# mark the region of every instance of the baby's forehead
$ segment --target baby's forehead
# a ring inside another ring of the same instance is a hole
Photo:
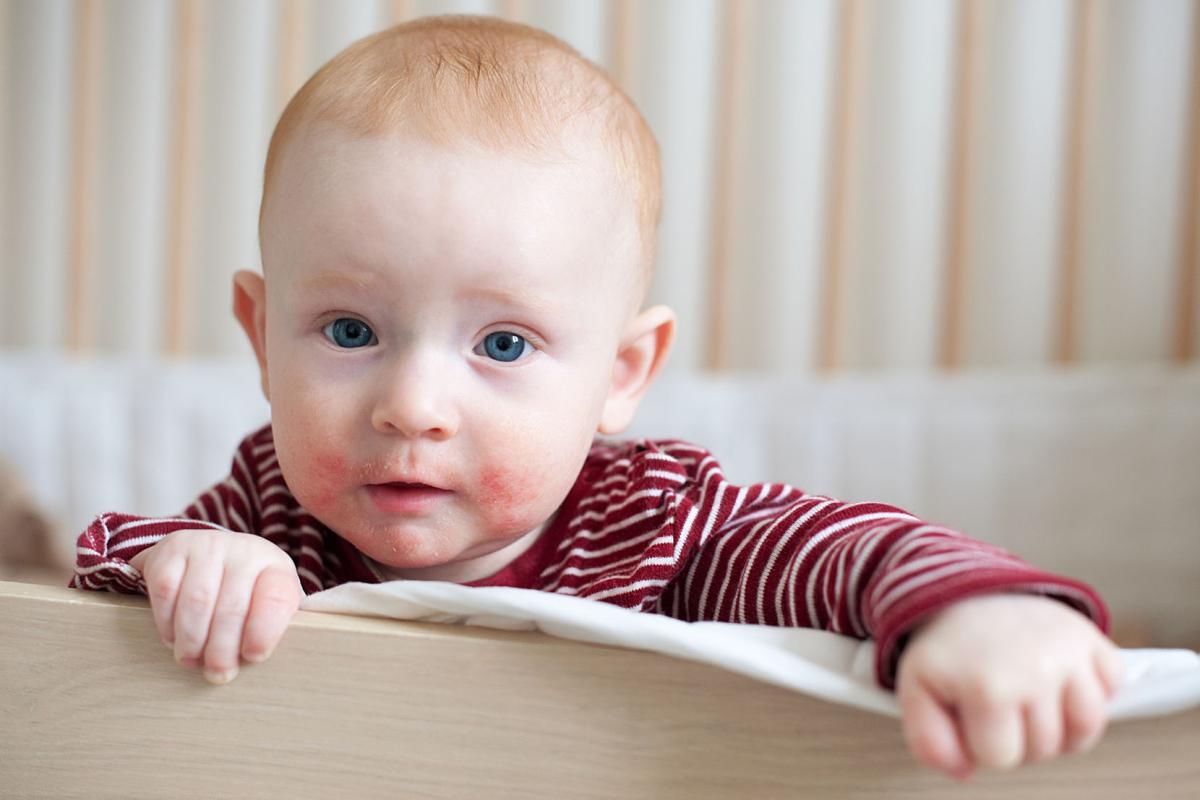
[[[639,234],[634,199],[624,190],[603,154],[575,152],[570,155],[506,150],[470,145],[444,145],[409,135],[362,136],[329,124],[294,138],[293,149],[282,162],[263,230],[264,266],[316,257],[325,263],[385,264],[394,252],[404,251],[409,259],[430,269],[456,263],[509,270],[527,282],[542,274],[557,278],[576,269],[612,271],[614,261],[632,272],[637,261]],[[518,267],[525,263],[547,267],[543,272],[523,273]]]
[[[457,203],[455,210],[463,211],[462,206],[512,203],[530,212],[558,213],[563,203],[591,216],[606,212],[636,220],[636,202],[617,166],[596,135],[580,131],[551,150],[524,145],[504,147],[468,139],[447,142],[431,140],[419,131],[403,129],[364,136],[339,125],[317,121],[295,136],[277,166],[278,173],[273,184],[282,194],[303,196],[312,206],[337,201],[369,205],[372,197],[391,198],[410,204]],[[475,215],[488,210],[473,208]]]

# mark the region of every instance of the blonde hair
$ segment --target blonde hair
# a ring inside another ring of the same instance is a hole
[[[519,147],[545,152],[563,144],[564,131],[576,122],[598,124],[600,137],[612,156],[635,201],[642,246],[643,287],[653,263],[655,237],[661,209],[661,177],[658,142],[632,102],[601,69],[555,36],[528,26],[487,17],[443,16],[423,18],[397,25],[354,42],[319,69],[290,100],[273,132],[267,155],[259,223],[261,233],[270,187],[287,142],[307,124],[318,121],[332,122],[362,137],[412,128],[438,144],[466,140],[497,148]]]

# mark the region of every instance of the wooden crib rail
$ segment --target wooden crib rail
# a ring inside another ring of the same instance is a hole
[[[1200,711],[1115,725],[1094,753],[1002,774],[981,774],[964,788],[916,764],[905,750],[896,721],[800,695],[703,665],[642,652],[557,640],[549,636],[299,612],[275,655],[224,686],[210,686],[197,672],[178,668],[157,638],[145,599],[0,581],[0,796],[21,798],[410,797],[728,798],[732,797],[1047,798],[1200,797]]]

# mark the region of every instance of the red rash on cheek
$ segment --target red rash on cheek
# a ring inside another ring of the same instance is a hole
[[[313,455],[313,462],[320,471],[326,473],[342,473],[345,469],[345,460],[339,455],[335,453],[318,453]]]
[[[536,482],[531,482],[528,474],[506,469],[492,467],[485,469],[480,478],[481,491],[480,504],[489,518],[497,528],[508,530],[519,526],[530,511],[527,507],[536,501],[538,496]],[[532,525],[540,523],[538,519]]]
[[[318,452],[310,455],[308,460],[311,465],[307,483],[312,494],[309,504],[316,510],[324,509],[333,503],[337,496],[346,468],[345,459],[336,453]]]
[[[485,470],[481,476],[480,481],[484,492],[482,500],[489,510],[501,510],[512,506],[517,499],[520,492],[514,481],[514,476],[507,470],[492,467]]]

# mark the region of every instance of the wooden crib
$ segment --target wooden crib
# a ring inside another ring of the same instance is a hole
[[[198,673],[177,667],[158,641],[146,599],[0,581],[0,796],[21,798],[412,797],[728,798],[732,797],[917,798],[1194,798],[1200,795],[1200,709],[1160,718],[1114,723],[1093,753],[1002,773],[978,773],[965,787],[919,765],[907,752],[896,720],[805,696],[697,663],[637,651],[575,643],[543,635],[299,612],[275,655],[265,664],[246,667],[232,684],[212,687]]]

